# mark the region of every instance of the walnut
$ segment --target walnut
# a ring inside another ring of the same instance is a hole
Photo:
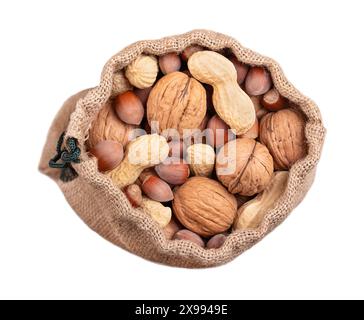
[[[249,138],[238,138],[240,139],[233,140],[224,145],[224,147],[220,149],[216,159],[216,170],[217,176],[224,186],[226,186],[230,192],[234,194],[238,193],[244,196],[251,196],[264,190],[269,183],[273,173],[273,160],[267,148],[259,142]]]
[[[173,205],[173,209],[174,213],[180,222],[188,229],[204,237],[208,237],[228,230],[232,224],[236,216],[237,206],[237,202],[234,196],[228,192],[219,182],[205,177],[194,177],[189,179],[175,191]]]
[[[293,109],[284,109],[277,112],[273,112],[266,115],[261,119],[260,128],[260,139],[262,143],[266,145],[274,159],[274,167],[278,170],[287,170],[298,160],[304,157],[307,152],[304,130],[305,126],[305,121],[302,115],[297,111]]]
[[[111,140],[116,141],[120,143],[125,147],[131,138],[131,134],[133,130],[136,126],[127,124],[120,120],[116,114],[112,105],[111,102],[107,102],[102,108],[99,112],[96,118],[93,122],[89,134],[88,146],[91,148],[95,146],[99,142],[105,140]]]
[[[181,136],[184,129],[194,129],[198,127],[204,119],[206,112],[206,92],[202,85],[196,80],[181,72],[172,72],[161,78],[154,86],[149,96],[147,103],[147,116],[149,124],[153,127],[152,121],[158,122],[158,132],[162,132],[167,129],[176,129]],[[169,131],[165,133],[169,135]]]

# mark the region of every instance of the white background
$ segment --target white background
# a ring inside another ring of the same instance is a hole
[[[178,299],[331,298],[364,298],[364,279],[363,138],[364,121],[363,88],[364,84],[363,13],[362,1],[198,1],[57,1],[0,1],[0,120],[0,298],[53,298]],[[279,61],[288,77],[302,92],[315,100],[320,107],[328,133],[316,180],[306,199],[282,225],[255,247],[224,267],[205,270],[189,270],[166,267],[143,260],[112,245],[88,229],[68,206],[57,186],[50,180],[37,172],[38,162],[49,125],[64,100],[70,95],[82,89],[97,85],[102,67],[110,56],[134,41],[182,33],[197,28],[211,29],[234,36],[244,45]]]

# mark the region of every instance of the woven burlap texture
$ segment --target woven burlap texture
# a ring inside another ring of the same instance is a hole
[[[273,60],[245,48],[233,38],[222,34],[204,30],[196,30],[185,34],[164,38],[159,40],[139,41],[127,47],[112,57],[106,64],[102,72],[100,84],[96,87],[79,93],[67,100],[57,115],[49,131],[40,163],[40,170],[55,180],[63,192],[68,202],[86,224],[99,234],[116,245],[149,260],[173,266],[193,268],[212,267],[227,263],[258,242],[282,222],[303,199],[313,181],[324,141],[325,132],[319,110],[313,101],[303,95],[287,80],[278,64]],[[133,209],[123,194],[107,176],[98,172],[95,160],[89,158],[84,148],[89,129],[99,110],[110,97],[113,89],[113,80],[115,72],[121,70],[142,53],[160,55],[170,52],[180,52],[188,46],[196,43],[215,51],[229,47],[239,60],[250,65],[264,66],[270,71],[274,85],[280,93],[292,102],[306,115],[307,121],[305,131],[308,147],[308,155],[293,166],[290,171],[288,185],[275,207],[268,211],[261,226],[255,230],[235,232],[229,235],[223,246],[219,249],[205,250],[190,242],[184,241],[167,241],[161,230],[153,220],[139,209]],[[58,136],[66,129],[66,137],[77,137],[82,152],[80,164],[73,165],[79,176],[75,180],[65,183],[59,180],[59,170],[48,168],[48,161],[54,154]]]

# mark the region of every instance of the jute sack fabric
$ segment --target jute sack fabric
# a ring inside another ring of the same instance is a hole
[[[114,244],[151,261],[173,266],[193,268],[213,267],[227,263],[258,242],[283,221],[302,200],[313,182],[324,140],[325,132],[319,110],[313,101],[303,95],[286,79],[280,66],[273,60],[245,48],[233,38],[222,34],[204,30],[196,30],[185,34],[164,38],[159,40],[139,41],[127,47],[112,57],[106,64],[102,72],[100,83],[97,87],[80,92],[67,100],[57,115],[50,128],[41,158],[39,169],[57,183],[71,206],[80,217],[89,227]],[[220,249],[206,250],[186,241],[167,241],[161,230],[151,218],[139,209],[132,208],[124,195],[107,176],[98,172],[96,161],[88,157],[85,147],[89,129],[99,110],[110,97],[113,89],[114,74],[126,66],[142,53],[160,55],[170,52],[180,52],[188,46],[195,43],[216,51],[229,47],[239,60],[250,65],[264,66],[270,71],[275,87],[304,113],[307,119],[305,133],[308,146],[308,155],[291,167],[287,188],[275,206],[267,212],[263,222],[257,230],[233,232]],[[63,131],[67,131],[65,137],[75,137],[81,150],[80,163],[72,165],[79,177],[71,181],[65,183],[59,179],[59,170],[49,168],[48,163],[54,154],[58,138]]]

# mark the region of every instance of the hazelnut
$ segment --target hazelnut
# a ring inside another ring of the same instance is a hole
[[[223,245],[227,238],[225,234],[218,234],[214,236],[207,242],[206,247],[208,249],[217,249],[221,247]]]
[[[167,202],[172,200],[173,198],[173,193],[170,186],[164,181],[158,177],[156,176],[150,175],[152,176],[148,176],[143,182],[142,185],[142,189],[143,191],[150,199],[161,202]]]
[[[262,106],[260,100],[261,102],[261,97],[259,96],[250,96],[250,98],[252,101],[255,109],[256,115],[256,116],[258,119],[259,120],[265,115],[269,112]]]
[[[205,245],[203,239],[197,234],[186,229],[184,229],[175,233],[173,237],[174,240],[185,240],[190,241],[194,243],[203,248]]]
[[[148,87],[143,89],[135,88],[133,92],[136,94],[142,103],[145,107],[147,102],[151,89],[152,91],[152,87]]]
[[[245,90],[247,94],[255,96],[261,95],[266,93],[271,87],[272,83],[270,75],[266,69],[262,67],[251,67],[246,77],[245,82]]]
[[[213,115],[215,116],[211,117],[207,124],[206,138],[206,142],[213,147],[219,148],[220,147],[229,141],[235,139],[235,136],[228,126],[218,115]]]
[[[125,194],[133,207],[138,207],[141,205],[142,201],[142,192],[140,188],[137,184],[133,184],[128,186],[124,189]]]
[[[169,53],[159,57],[159,67],[163,74],[167,74],[172,72],[179,71],[181,67],[181,61],[179,56],[175,53]]]
[[[122,160],[124,155],[123,146],[119,143],[115,141],[108,140],[104,140],[97,143],[94,147],[90,149],[90,153],[97,158],[98,167],[99,171],[104,172],[109,171],[117,167]]]
[[[284,108],[286,106],[287,100],[282,96],[280,94],[277,89],[274,88],[265,93],[261,100],[261,103],[264,107],[265,108],[270,111],[277,111]]]
[[[183,50],[181,54],[181,58],[185,61],[187,61],[192,54],[199,51],[203,51],[205,49],[201,46],[197,45],[192,45],[188,47],[187,47]]]
[[[182,227],[178,221],[172,216],[171,220],[170,221],[167,226],[163,228],[163,233],[165,234],[166,238],[166,239],[171,240],[173,237]]]
[[[118,95],[115,100],[115,106],[114,106],[116,113],[120,119],[126,123],[135,125],[139,125],[143,119],[144,113],[144,109],[143,105],[141,101],[135,93],[131,91],[126,92]]]
[[[159,177],[168,183],[175,185],[180,185],[184,183],[189,178],[190,172],[188,164],[184,161],[179,158],[171,158],[163,163],[156,166],[155,170]]]
[[[233,56],[228,59],[233,63],[233,64],[237,72],[237,81],[240,86],[244,81],[248,72],[249,68],[249,66],[241,62],[234,56]]]

